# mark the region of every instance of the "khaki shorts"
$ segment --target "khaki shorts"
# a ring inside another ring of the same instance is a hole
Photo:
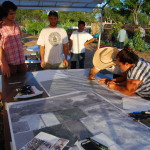
[[[64,62],[60,62],[62,63],[52,64],[46,63],[45,67],[43,68],[46,69],[65,69],[66,67]]]

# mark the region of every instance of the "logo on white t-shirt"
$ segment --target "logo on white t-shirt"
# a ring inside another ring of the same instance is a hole
[[[61,38],[60,34],[57,32],[53,32],[49,35],[49,39],[48,39],[51,45],[56,46],[59,44],[60,44]]]

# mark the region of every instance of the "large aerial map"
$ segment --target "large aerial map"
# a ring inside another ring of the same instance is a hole
[[[22,147],[37,135],[41,131],[61,138],[68,139],[67,149],[73,150],[74,149],[79,149],[76,145],[77,141],[81,141],[88,137],[91,137],[99,134],[103,134],[109,139],[114,142],[114,144],[120,148],[117,150],[150,150],[150,132],[149,128],[139,123],[132,120],[128,115],[124,109],[123,100],[128,98],[111,91],[105,87],[98,84],[94,81],[87,81],[87,70],[77,70],[75,75],[75,70],[66,72],[63,70],[61,71],[57,71],[50,76],[39,78],[43,75],[41,71],[39,76],[37,72],[33,74],[39,83],[47,92],[49,96],[48,98],[36,99],[25,101],[16,102],[7,104],[7,110],[8,112],[12,138],[14,149],[18,150]],[[113,146],[108,143],[107,147],[108,146]],[[150,106],[147,102],[147,107]]]

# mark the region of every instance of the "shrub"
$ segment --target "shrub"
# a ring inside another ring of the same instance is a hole
[[[67,23],[61,24],[58,25],[60,26],[66,30],[67,32],[71,32],[69,31],[73,30],[68,27],[78,26],[78,22],[70,22],[69,20],[67,21],[65,22]]]
[[[115,38],[116,40],[119,30],[120,30],[122,25],[124,25],[120,22],[116,23],[115,23],[112,25],[113,29],[111,31],[112,38]]]
[[[40,33],[40,31],[47,25],[43,22],[37,21],[29,21],[28,25],[26,26],[25,31],[27,34],[35,35]]]
[[[128,45],[132,48],[138,51],[144,52],[145,51],[150,51],[150,45],[142,39],[141,34],[141,32],[137,31],[139,32],[136,32],[133,38],[134,39],[129,39],[127,44],[126,42],[126,45]]]

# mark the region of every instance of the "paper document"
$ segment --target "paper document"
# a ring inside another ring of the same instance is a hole
[[[33,93],[33,94],[20,95],[19,93],[13,98],[29,98],[40,95],[44,92],[43,91],[39,91],[35,86],[31,86]]]
[[[45,132],[41,132],[36,136],[29,142],[23,147],[19,150],[61,150],[66,146],[69,141],[69,140],[64,139],[60,138],[57,137],[50,134],[44,133]]]

